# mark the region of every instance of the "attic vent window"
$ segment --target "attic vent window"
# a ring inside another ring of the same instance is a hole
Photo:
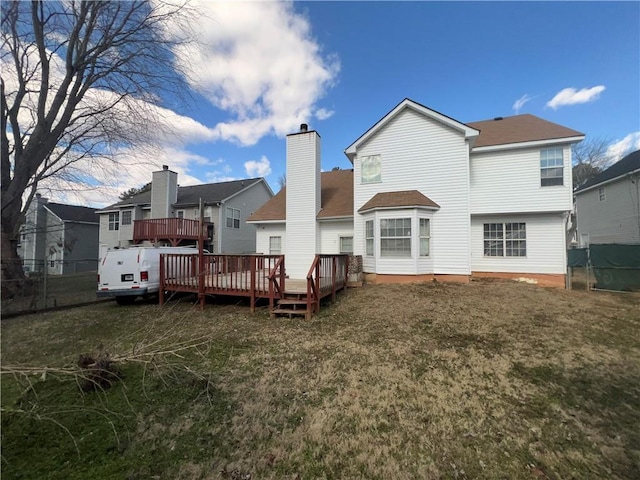
[[[361,181],[363,184],[370,183],[377,183],[381,182],[381,155],[363,156],[361,163]]]

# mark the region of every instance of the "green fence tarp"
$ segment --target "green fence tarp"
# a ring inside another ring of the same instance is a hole
[[[568,250],[568,267],[586,267],[588,264],[588,249],[584,248],[577,248]]]
[[[595,287],[601,289],[635,291],[640,290],[640,245],[618,244],[591,244],[589,250],[589,254],[590,260],[597,283]]]

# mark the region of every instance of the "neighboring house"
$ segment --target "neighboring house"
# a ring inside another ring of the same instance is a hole
[[[591,243],[598,244],[611,243],[640,244],[640,150],[631,153],[586,183],[575,191],[578,240],[579,246],[586,247]]]
[[[18,254],[22,258],[25,271],[42,271],[45,264],[47,273],[52,274],[63,274],[97,270],[98,252],[99,217],[92,208],[50,202],[38,193],[29,206],[21,233]]]
[[[211,253],[255,253],[255,228],[245,223],[246,218],[273,197],[273,193],[264,178],[256,178],[190,186],[179,186],[177,182],[178,174],[164,165],[162,170],[153,172],[151,190],[134,196],[98,211],[100,218],[100,253],[109,248],[123,248],[134,244],[177,245],[196,245],[199,236],[200,200],[204,208],[203,217],[205,224],[205,246]]]
[[[315,253],[351,253],[362,256],[366,279],[378,281],[401,281],[433,278],[467,282],[471,276],[525,277],[543,284],[564,286],[566,270],[566,226],[572,206],[571,145],[584,139],[584,134],[530,115],[522,115],[464,124],[406,98],[344,151],[355,169],[321,173],[320,136],[303,125],[300,132],[287,136],[287,187],[248,219],[257,227],[257,251],[265,253],[285,253],[286,273],[292,278],[304,278]]]

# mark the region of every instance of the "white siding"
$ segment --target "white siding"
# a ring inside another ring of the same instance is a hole
[[[269,238],[272,236],[281,236],[281,243],[282,253],[286,252],[286,228],[284,223],[279,223],[277,224],[262,224],[256,225],[256,252],[262,254],[269,254]],[[289,259],[288,255],[286,259]],[[286,265],[286,260],[285,261],[285,267]]]
[[[350,218],[349,220],[340,220],[319,222],[320,244],[319,253],[324,254],[340,254],[340,237],[353,237],[353,222]]]
[[[604,185],[605,201],[599,201],[599,187],[595,188],[576,195],[576,209],[578,236],[588,234],[591,243],[640,243],[640,187],[639,182],[640,176],[636,176],[635,181],[629,177],[625,177],[617,181]]]
[[[540,274],[566,274],[566,256],[565,215],[557,214],[550,214],[472,216],[471,226],[472,258],[472,270],[478,272],[533,273]],[[494,257],[484,256],[484,223],[508,223],[511,222],[526,222],[526,257]]]
[[[287,155],[286,235],[287,239],[286,264],[287,271],[291,278],[301,279],[305,277],[318,249],[319,233],[318,235],[316,216],[320,209],[320,139],[317,133],[313,132],[296,134],[287,136]]]
[[[409,190],[418,190],[441,206],[440,210],[434,215],[431,243],[434,273],[445,274],[470,274],[469,236],[470,232],[469,189],[469,166],[468,145],[462,133],[409,109],[405,109],[358,149],[354,162],[354,190],[356,211],[376,193]],[[373,184],[361,184],[360,159],[364,156],[381,154],[382,170],[382,182]],[[356,253],[364,255],[364,216],[356,213],[354,221],[354,248]],[[400,263],[394,268],[389,261],[383,268],[379,258],[375,267],[378,273],[413,273],[402,271],[404,267]],[[365,258],[365,266],[372,263]]]
[[[560,186],[541,186],[540,171],[540,148],[533,148],[483,153],[472,153],[470,162],[471,202],[471,214],[488,214],[510,212],[536,212],[569,211],[572,207],[571,147],[567,145],[563,147],[564,172],[564,184]]]

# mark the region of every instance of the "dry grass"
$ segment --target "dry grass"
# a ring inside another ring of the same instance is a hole
[[[428,284],[368,286],[350,291],[334,305],[321,311],[312,321],[282,319],[270,320],[265,309],[253,315],[243,306],[209,305],[202,313],[183,303],[161,310],[149,304],[123,308],[108,304],[65,313],[64,318],[51,314],[12,320],[3,324],[3,362],[33,363],[44,359],[62,365],[99,339],[114,352],[126,351],[150,331],[163,332],[172,327],[182,340],[206,337],[213,340],[207,362],[191,367],[215,373],[215,387],[230,397],[228,422],[207,426],[209,434],[222,439],[229,448],[187,458],[161,474],[175,478],[240,478],[249,473],[255,478],[634,478],[640,477],[640,295],[546,289],[524,284],[486,281],[463,285]],[[206,407],[194,405],[190,411],[177,413],[170,425],[158,426],[150,416],[139,421],[137,436],[146,441],[156,436],[179,442],[180,434],[194,428]]]

